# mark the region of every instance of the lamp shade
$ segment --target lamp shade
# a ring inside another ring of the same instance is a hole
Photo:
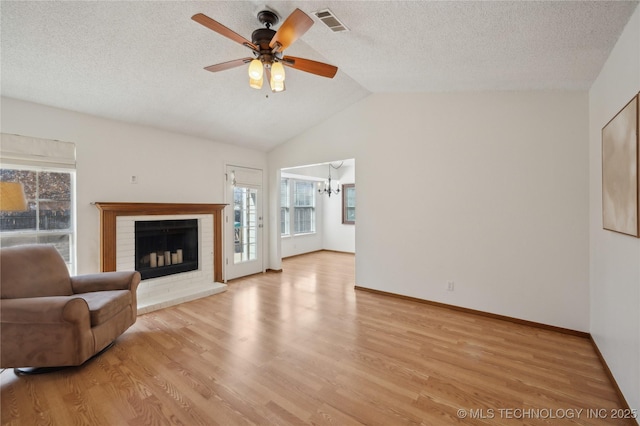
[[[263,65],[261,61],[257,59],[253,59],[250,63],[248,70],[249,77],[253,80],[262,80],[263,72]]]
[[[10,212],[25,211],[28,209],[27,203],[22,183],[16,182],[0,182],[0,211]]]
[[[249,83],[250,81],[250,87],[256,89],[261,89],[261,88],[263,84],[263,78],[261,77],[258,79],[254,79],[250,77]]]
[[[273,92],[280,92],[284,91],[284,81],[280,80],[275,80],[272,73],[272,77],[270,81],[270,85]]]
[[[284,89],[284,81],[277,81],[273,79],[271,79],[271,90],[275,92],[282,92]]]
[[[277,82],[282,81],[282,83],[285,79],[285,71],[283,66],[281,62],[274,62],[271,66],[271,71],[272,79]]]

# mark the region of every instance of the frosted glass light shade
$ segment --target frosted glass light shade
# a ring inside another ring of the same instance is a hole
[[[284,89],[284,81],[278,81],[273,78],[273,73],[272,76],[270,83],[271,88],[273,92],[282,92]]]
[[[257,89],[261,89],[261,88],[263,84],[263,78],[261,77],[258,79],[254,79],[250,77],[249,83],[251,88]]]
[[[281,62],[274,62],[271,67],[271,71],[272,79],[277,82],[283,82],[285,79],[285,71],[283,66]]]
[[[253,59],[250,63],[248,70],[249,75],[251,79],[256,80],[261,80],[263,75],[263,65],[261,61],[257,59]]]

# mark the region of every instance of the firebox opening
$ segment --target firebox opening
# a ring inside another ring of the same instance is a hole
[[[140,221],[135,221],[135,269],[139,271],[143,280],[190,271],[198,269],[198,219],[182,220]]]

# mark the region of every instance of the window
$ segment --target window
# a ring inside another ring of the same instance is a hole
[[[49,244],[56,247],[65,261],[72,276],[76,273],[75,201],[75,182],[76,152],[74,143],[3,133],[0,136],[0,180],[8,182],[18,182],[22,183],[27,202],[27,210],[15,212],[0,212],[0,244],[5,247],[31,243],[38,244]]]
[[[295,215],[294,224],[295,234],[308,233],[315,232],[315,186],[313,182],[296,180],[294,183],[294,209]]]
[[[315,182],[288,178],[281,179],[281,235],[284,236],[309,233],[314,233],[316,229],[315,195],[316,196]]]
[[[356,211],[355,202],[355,184],[344,184],[342,187],[342,224],[355,224]]]
[[[280,213],[281,231],[281,235],[285,236],[289,235],[290,231],[290,194],[289,179],[283,178],[281,181],[281,209]]]
[[[73,210],[74,200],[75,172],[66,170],[59,170],[30,166],[9,166],[4,164],[0,171],[0,180],[8,182],[19,182],[23,184],[29,210],[22,212],[0,212],[0,244],[4,247],[33,243],[54,245],[63,257],[71,273],[75,273],[74,254],[74,219]]]

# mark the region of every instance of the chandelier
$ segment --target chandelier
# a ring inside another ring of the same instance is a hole
[[[330,198],[332,194],[336,194],[336,195],[340,193],[340,189],[339,184],[332,188],[331,168],[338,169],[342,166],[343,162],[341,162],[339,166],[335,167],[331,164],[329,164],[329,173],[328,178],[323,184],[319,184],[318,193],[323,194],[327,194]]]

